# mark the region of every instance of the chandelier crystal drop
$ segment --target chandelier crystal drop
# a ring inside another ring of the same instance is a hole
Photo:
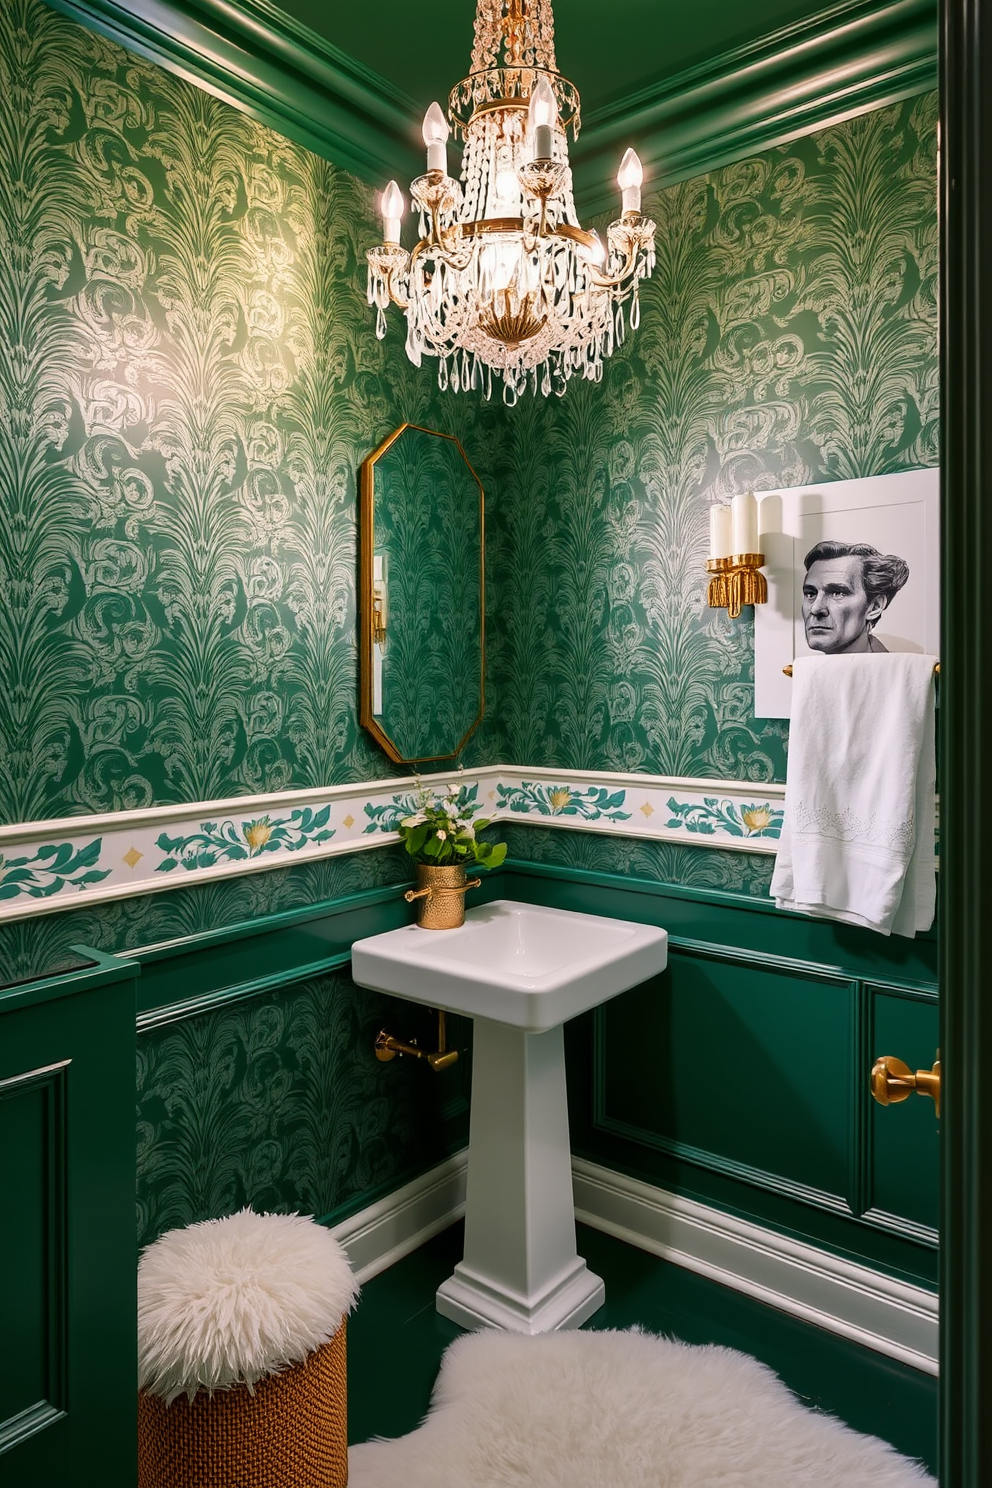
[[[383,338],[390,301],[407,315],[407,356],[418,367],[425,355],[438,357],[438,387],[491,394],[494,373],[503,379],[503,400],[511,406],[524,391],[561,394],[574,374],[599,381],[604,360],[639,322],[638,286],[653,271],[655,224],[640,213],[641,165],[632,149],[624,154],[617,180],[622,192],[622,215],[608,227],[605,244],[596,232],[583,229],[575,212],[566,133],[579,134],[580,102],[576,88],[556,70],[551,0],[478,0],[471,71],[450,93],[447,118],[435,101],[422,124],[428,170],[410,184],[411,200],[419,212],[419,239],[410,253],[399,244],[404,201],[395,181],[381,195],[384,243],[368,250],[368,303],[376,309],[376,335]],[[447,174],[447,145],[451,130],[464,141],[460,183]]]

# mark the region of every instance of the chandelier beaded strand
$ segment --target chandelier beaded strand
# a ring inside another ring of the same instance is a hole
[[[376,310],[376,336],[385,336],[387,305],[397,304],[407,319],[406,352],[417,367],[425,355],[438,357],[438,387],[491,395],[493,373],[502,378],[504,402],[512,406],[524,391],[561,394],[574,374],[599,381],[604,360],[639,322],[638,286],[653,271],[655,224],[640,213],[641,164],[632,149],[625,153],[617,179],[622,192],[622,212],[607,230],[606,241],[581,227],[575,210],[566,133],[579,134],[580,100],[574,85],[557,72],[551,0],[478,0],[471,73],[450,92],[447,118],[433,102],[422,124],[428,171],[410,184],[412,202],[419,211],[419,239],[411,253],[399,244],[404,198],[394,181],[382,193],[383,243],[368,250],[368,303]],[[464,141],[460,183],[447,174],[447,143],[451,130]]]

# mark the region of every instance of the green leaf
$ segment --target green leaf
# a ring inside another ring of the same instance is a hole
[[[412,830],[407,840],[407,851],[415,855],[423,850],[431,834],[431,827],[425,823],[419,825]]]
[[[54,877],[48,885],[32,887],[27,890],[30,897],[50,897],[60,892],[65,885],[65,879],[58,877]]]
[[[47,844],[38,850],[37,857],[42,860],[49,860],[48,867],[50,871],[61,870],[67,866],[73,855],[73,848],[71,843],[63,843],[61,844]]]

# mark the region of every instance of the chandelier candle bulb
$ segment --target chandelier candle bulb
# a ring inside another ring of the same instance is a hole
[[[732,522],[732,553],[736,555],[750,554],[758,551],[758,512],[756,499],[752,491],[734,496],[731,504]]]
[[[384,240],[386,244],[398,245],[400,241],[400,233],[401,221],[405,207],[404,199],[395,180],[389,182],[382,195],[380,207],[383,219]]]
[[[554,94],[546,78],[542,77],[538,82],[532,92],[528,110],[529,124],[533,135],[535,160],[550,160],[552,156],[552,143],[553,127],[557,120],[558,111]]]
[[[449,128],[439,104],[435,101],[430,106],[424,118],[422,129],[423,138],[427,149],[427,167],[429,171],[437,170],[446,175],[447,169],[446,143],[450,132]]]
[[[727,504],[718,503],[710,506],[710,546],[709,555],[710,559],[730,558],[732,550],[732,524],[731,509]]]
[[[639,213],[641,201],[641,187],[643,180],[643,169],[638,156],[632,148],[628,148],[623,156],[617,178],[622,194],[622,211],[627,212]]]

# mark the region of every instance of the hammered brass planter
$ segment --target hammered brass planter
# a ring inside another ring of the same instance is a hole
[[[464,922],[464,896],[466,891],[481,884],[479,877],[467,881],[465,867],[461,865],[441,867],[417,863],[418,889],[406,891],[404,897],[417,905],[417,926],[426,929],[438,930],[460,927]]]

